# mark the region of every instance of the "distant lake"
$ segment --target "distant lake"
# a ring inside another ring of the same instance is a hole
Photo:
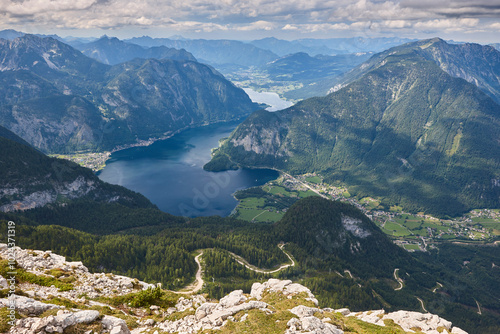
[[[244,90],[253,102],[260,103],[264,103],[270,106],[265,110],[271,111],[275,111],[285,109],[293,105],[292,102],[281,99],[277,93],[271,92],[257,92],[249,88],[244,88]]]
[[[228,216],[238,203],[232,195],[235,191],[263,184],[278,177],[278,172],[265,169],[246,169],[216,173],[203,171],[203,165],[209,161],[211,156],[211,149],[218,146],[218,140],[228,136],[240,122],[231,123],[221,123],[193,129],[186,130],[166,140],[158,141],[147,147],[137,147],[124,150],[113,153],[105,168],[98,175],[101,180],[114,184],[120,185],[143,194],[163,211],[173,214],[193,217],[215,215]]]

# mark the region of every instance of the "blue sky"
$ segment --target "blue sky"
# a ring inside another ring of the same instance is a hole
[[[158,0],[0,0],[0,29],[14,29],[32,33],[56,33],[63,36],[99,36],[105,34],[122,38],[145,35],[156,37],[166,37],[180,35],[190,38],[224,38],[246,40],[273,36],[285,39],[343,37],[361,36],[366,37],[394,36],[416,38],[424,38],[438,36],[443,38],[484,43],[500,42],[500,0],[390,0],[386,1],[372,0],[349,1],[343,0],[174,0],[167,1]]]

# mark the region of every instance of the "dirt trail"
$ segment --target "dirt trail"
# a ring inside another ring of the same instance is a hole
[[[397,291],[402,289],[404,285],[403,284],[403,280],[397,276],[399,275],[398,274],[399,268],[396,268],[394,271],[394,277],[396,281],[401,285],[393,290]]]
[[[201,290],[203,286],[204,282],[202,276],[202,268],[200,260],[200,258],[203,254],[203,251],[195,257],[195,261],[198,265],[198,269],[196,275],[195,281],[191,284],[180,291],[173,291],[173,292],[181,294],[193,294]]]
[[[284,250],[284,244],[277,245],[282,251],[289,259],[292,263],[282,265],[278,268],[273,270],[267,270],[254,267],[256,266],[251,266],[248,262],[241,257],[231,252],[229,252],[237,262],[249,269],[256,272],[269,274],[277,272],[289,267],[294,266],[296,264],[292,257]],[[195,257],[195,262],[197,263],[198,267],[195,280],[193,283],[187,286],[180,291],[171,291],[180,294],[192,294],[196,293],[202,289],[204,282],[202,275],[202,266],[199,258],[203,255],[203,251]]]
[[[256,267],[251,265],[245,260],[242,257],[235,254],[231,252],[229,252],[238,263],[255,272],[263,273],[267,273],[268,274],[278,272],[286,268],[295,266],[295,262],[291,256],[283,249],[284,245],[284,244],[277,245],[283,253],[288,257],[292,264],[288,264],[282,265],[278,268],[273,270],[268,270],[256,268]]]

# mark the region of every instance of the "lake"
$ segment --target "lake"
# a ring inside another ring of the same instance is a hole
[[[273,92],[257,92],[250,88],[242,88],[247,94],[253,102],[262,103],[269,105],[265,110],[271,111],[275,111],[285,109],[293,105],[292,102],[281,99],[277,93]]]
[[[228,136],[240,122],[222,123],[186,130],[166,140],[158,141],[147,147],[135,147],[113,153],[108,161],[106,166],[98,175],[101,180],[114,184],[120,185],[144,195],[163,211],[173,214],[192,217],[213,215],[228,216],[238,203],[233,196],[234,191],[264,184],[278,177],[278,172],[265,169],[245,169],[216,173],[208,172],[203,170],[203,165],[209,161],[211,156],[211,149],[218,146],[218,140]]]

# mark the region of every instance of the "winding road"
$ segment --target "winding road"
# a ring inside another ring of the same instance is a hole
[[[401,285],[393,290],[397,291],[402,290],[403,286],[404,288],[403,281],[402,279],[398,277],[398,274],[399,268],[396,268],[394,271],[394,277],[396,281]]]
[[[268,270],[256,268],[256,267],[251,265],[245,260],[242,257],[235,254],[231,252],[229,252],[238,263],[255,272],[262,273],[270,274],[273,273],[278,272],[286,268],[295,266],[295,262],[291,256],[282,248],[284,248],[284,244],[277,245],[283,253],[288,257],[291,262],[290,264],[286,264],[282,265],[278,268],[273,270]]]
[[[439,287],[435,287],[432,291],[433,293],[437,293],[436,292],[439,288],[443,288],[443,285],[441,283],[437,282],[436,282]]]
[[[421,306],[424,311],[424,312],[428,313],[428,311],[425,307],[423,300],[420,298],[415,296],[418,300],[420,302]]]
[[[203,286],[204,282],[203,278],[202,277],[202,268],[200,260],[200,258],[203,254],[203,251],[195,257],[195,261],[198,265],[198,269],[195,277],[195,281],[191,284],[185,287],[183,290],[179,291],[173,291],[173,292],[181,294],[193,294],[201,290]]]
[[[250,270],[256,272],[269,274],[278,272],[286,268],[295,266],[296,263],[292,257],[283,249],[285,245],[280,243],[278,246],[283,253],[288,257],[291,263],[282,265],[277,269],[271,270],[260,269],[256,267],[251,265],[245,260],[241,257],[231,252],[228,253],[240,264],[243,265]],[[203,270],[201,264],[200,259],[203,254],[202,249],[200,253],[195,257],[195,261],[198,265],[198,269],[196,274],[195,281],[191,284],[187,286],[180,291],[170,291],[181,294],[193,294],[199,292],[203,287],[204,281],[202,275]]]

